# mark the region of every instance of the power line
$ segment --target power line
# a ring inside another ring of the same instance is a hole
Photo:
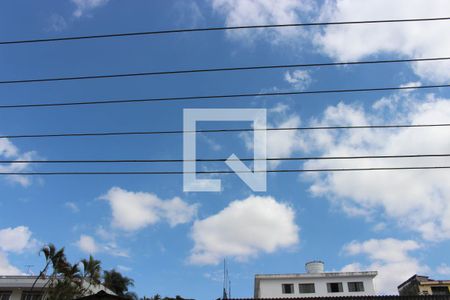
[[[72,137],[87,137],[110,136],[121,136],[144,135],[161,135],[182,134],[205,133],[220,133],[241,132],[264,131],[295,131],[318,130],[333,130],[356,129],[378,129],[411,128],[417,128],[450,127],[450,123],[438,123],[434,124],[398,124],[376,125],[360,125],[338,126],[324,126],[302,127],[288,127],[266,128],[244,128],[210,129],[201,129],[193,131],[176,130],[160,131],[138,131],[116,132],[89,132],[67,133],[32,134],[6,135],[0,136],[0,139],[11,139],[34,138],[49,138]]]
[[[109,38],[126,37],[134,36],[155,35],[201,32],[234,30],[251,29],[285,28],[292,27],[330,26],[339,25],[375,24],[384,23],[422,22],[439,21],[445,21],[450,20],[450,17],[438,17],[434,18],[419,18],[397,19],[372,20],[350,21],[322,22],[299,23],[279,24],[233,26],[198,28],[176,29],[151,31],[106,34],[96,35],[74,36],[49,38],[39,38],[35,39],[0,41],[0,45],[39,43],[63,41],[95,39]]]
[[[172,175],[195,174],[222,174],[245,173],[295,173],[318,172],[343,172],[366,171],[387,171],[410,170],[437,170],[450,169],[450,166],[411,166],[409,167],[385,167],[363,168],[334,168],[312,169],[284,169],[261,171],[237,171],[237,172],[229,170],[205,171],[190,172],[176,171],[119,171],[115,172],[101,171],[85,172],[87,171],[75,172],[77,171],[71,172],[0,172],[0,175],[19,176],[43,176],[66,175]]]
[[[168,97],[137,99],[100,100],[96,101],[58,102],[60,103],[41,103],[31,104],[33,103],[0,105],[0,109],[25,108],[48,107],[79,106],[82,105],[96,105],[115,104],[138,103],[168,102],[181,101],[196,101],[218,99],[246,98],[253,97],[283,96],[296,95],[326,94],[335,93],[348,93],[371,92],[389,91],[398,90],[430,89],[439,88],[446,88],[450,87],[450,84],[444,84],[442,85],[405,86],[385,87],[371,88],[349,89],[312,90],[308,91],[275,92],[263,93],[221,94],[223,95],[190,96]]]
[[[294,161],[317,160],[342,160],[365,159],[385,159],[408,158],[429,158],[450,157],[450,154],[407,154],[405,155],[373,155],[351,156],[321,156],[299,157],[280,157],[258,158],[242,158],[238,159],[224,158],[206,158],[190,160],[178,159],[114,159],[104,160],[106,159],[98,160],[0,160],[0,164],[62,164],[93,163],[171,163],[194,162],[214,162],[237,161],[259,161],[263,160],[270,161]]]
[[[0,84],[13,84],[34,83],[51,82],[66,81],[81,80],[104,79],[119,78],[134,77],[151,76],[174,75],[198,73],[221,72],[257,70],[276,69],[299,68],[330,67],[329,66],[355,65],[374,64],[401,63],[414,62],[423,62],[449,60],[450,57],[434,57],[432,58],[417,58],[405,59],[383,60],[361,61],[337,62],[303,64],[262,65],[254,66],[216,68],[190,69],[182,70],[160,71],[130,73],[110,74],[75,76],[62,77],[40,78],[35,78],[12,80],[6,80],[0,81]]]

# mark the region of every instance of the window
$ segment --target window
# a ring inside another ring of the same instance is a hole
[[[336,282],[332,283],[327,283],[327,289],[329,293],[338,293],[343,292],[343,286],[341,282]]]
[[[283,294],[293,294],[294,292],[294,285],[292,284],[282,284],[282,290]]]
[[[314,283],[306,283],[302,284],[299,284],[299,293],[315,293],[315,288]]]
[[[450,293],[449,288],[445,286],[438,286],[434,287],[431,287],[432,293],[434,295],[449,295]]]
[[[9,291],[0,291],[0,300],[9,300],[11,295],[11,292]]]
[[[364,290],[364,286],[363,282],[348,282],[348,288],[349,292],[363,292]]]
[[[22,292],[21,300],[42,300],[42,294],[39,292]],[[1,298],[0,300],[2,300]]]

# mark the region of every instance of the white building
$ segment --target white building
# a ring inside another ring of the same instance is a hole
[[[31,289],[33,285],[36,280],[37,276],[4,276],[0,275],[0,300],[42,300],[43,289],[46,286],[47,280],[43,279],[38,279],[32,291]],[[102,290],[104,290],[112,295],[113,293],[104,287],[100,285],[98,286],[89,286],[90,293],[94,294]]]
[[[254,298],[288,298],[311,297],[336,296],[350,296],[375,295],[373,280],[377,273],[376,271],[354,272],[324,272],[324,263],[320,261],[313,261],[306,264],[306,269],[307,273],[297,274],[273,274],[255,275]]]

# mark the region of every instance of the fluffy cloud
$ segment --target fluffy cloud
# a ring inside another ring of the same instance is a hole
[[[192,237],[195,243],[190,258],[190,262],[196,264],[217,264],[225,257],[231,257],[241,260],[256,256],[259,252],[272,253],[278,249],[293,246],[299,242],[298,233],[299,229],[294,220],[295,216],[294,212],[288,205],[277,202],[273,197],[251,196],[243,200],[231,202],[228,206],[218,213],[202,220],[196,221],[192,229]]]
[[[196,214],[197,210],[197,205],[191,205],[176,197],[169,200],[162,200],[152,193],[126,191],[117,187],[110,189],[106,195],[101,198],[108,201],[112,209],[113,221],[114,226],[127,231],[131,231],[140,229],[164,220],[168,222],[171,227],[185,223],[190,222]]]
[[[70,0],[76,5],[76,9],[73,14],[73,15],[78,18],[83,16],[84,15],[88,12],[98,7],[105,5],[110,1],[108,0]]]
[[[295,70],[291,71],[286,71],[284,77],[285,81],[289,83],[292,87],[298,90],[304,90],[310,85],[312,80],[309,72],[305,70]]]
[[[440,275],[450,276],[450,266],[444,263],[442,264],[437,268],[436,273]]]
[[[17,148],[10,140],[6,139],[0,139],[0,155],[5,157],[8,158],[12,158],[18,156],[18,152],[19,152]]]
[[[343,172],[312,174],[305,177],[313,182],[310,189],[313,195],[327,197],[334,204],[340,207],[350,215],[359,215],[370,219],[381,216],[394,220],[402,227],[418,232],[426,239],[433,240],[450,239],[450,188],[448,184],[448,170],[412,170],[403,171]],[[303,135],[303,142],[309,145],[311,153],[327,156],[427,154],[450,153],[450,132],[445,128],[405,128],[389,130],[383,129],[319,131]],[[447,122],[450,117],[450,100],[428,95],[416,99],[409,93],[400,93],[391,97],[382,99],[374,104],[374,108],[365,110],[362,106],[350,105],[341,103],[327,108],[322,116],[312,121],[311,125],[353,125],[376,124],[419,124]],[[311,169],[320,168],[385,167],[418,166],[431,166],[448,165],[448,160],[444,158],[417,158],[413,159],[392,159],[345,161],[310,161],[304,164],[305,168]]]
[[[305,146],[299,132],[291,130],[281,130],[277,131],[267,131],[267,157],[271,158],[284,157],[289,157],[293,152],[305,149]],[[267,125],[268,128],[286,128],[299,127],[301,124],[301,120],[299,116],[289,113],[289,106],[280,103],[268,110],[270,119]],[[254,145],[253,136],[248,133],[243,133],[241,136],[247,149],[253,151]],[[270,167],[277,167],[282,161],[269,161]]]
[[[32,234],[28,227],[23,226],[19,226],[14,228],[10,228],[0,229],[0,275],[20,275],[21,271],[17,268],[10,264],[7,255],[9,253],[21,253],[26,250],[34,248],[37,244],[36,240],[31,238]]]
[[[410,253],[422,248],[422,246],[416,242],[411,240],[400,240],[390,238],[386,239],[373,239],[362,242],[354,241],[344,247],[343,252],[348,255],[362,255],[367,257],[370,262],[367,266],[359,263],[350,264],[344,267],[341,271],[352,271],[373,270],[378,271],[378,275],[375,279],[375,287],[378,293],[387,294],[396,294],[398,285],[416,273],[428,272],[429,268],[421,263]]]
[[[49,31],[60,32],[64,30],[68,27],[68,24],[65,18],[62,16],[58,14],[52,14],[49,19],[48,22],[48,28],[47,28]]]
[[[21,273],[21,271],[17,268],[11,265],[5,253],[0,252],[0,274],[3,275],[20,275]]]
[[[386,53],[397,54],[403,57],[432,57],[445,56],[450,50],[450,40],[442,37],[448,35],[448,22],[434,22],[398,23],[346,26],[328,26],[322,32],[317,34],[315,41],[327,55],[342,60],[354,60],[373,55]],[[395,1],[385,0],[369,0],[365,1],[351,0],[327,0],[321,9],[320,21],[331,21],[420,18],[435,17],[445,17],[450,8],[450,2],[446,0],[431,0],[425,2],[421,0],[399,0]],[[450,62],[440,62],[431,63],[427,62],[414,64],[414,71],[423,78],[436,82],[447,82],[450,78]]]
[[[315,6],[314,1],[308,0],[280,0],[276,1],[270,0],[210,0],[214,11],[224,16],[226,20],[225,22],[227,26],[249,25],[262,24],[272,24],[295,23],[300,22],[302,13],[310,12]],[[296,28],[285,28],[278,30],[237,30],[228,32],[229,36],[235,38],[245,38],[247,41],[252,40],[256,37],[263,37],[269,39],[274,42],[278,42],[286,39],[287,37],[292,38],[302,36],[303,30]]]
[[[104,253],[112,256],[125,257],[129,257],[128,251],[120,248],[117,244],[115,239],[115,235],[110,232],[106,232],[103,228],[101,228],[95,232],[102,240],[98,242],[93,236],[82,234],[79,239],[75,243],[79,250],[87,254]]]
[[[173,5],[174,10],[177,11],[178,23],[182,24],[187,27],[198,27],[200,23],[204,21],[205,18],[199,5],[196,1],[191,1],[177,0]]]
[[[229,36],[248,42],[260,37],[274,44],[297,43],[302,40],[301,44],[309,41],[323,53],[337,60],[356,60],[375,55],[392,54],[402,57],[433,57],[446,56],[450,49],[450,40],[443,37],[448,35],[448,21],[437,21],[435,22],[419,22],[376,24],[364,24],[345,26],[331,26],[318,28],[303,29],[286,27],[280,29],[248,30],[228,31]],[[209,0],[215,12],[225,16],[227,26],[255,24],[279,24],[288,23],[340,21],[447,17],[446,12],[450,11],[450,2],[446,0],[431,0],[427,1],[417,0],[369,0],[365,1],[355,0],[327,0],[320,6],[312,0]],[[450,78],[450,62],[444,61],[437,62],[419,62],[412,65],[415,72],[424,80],[440,83],[447,83]]]
[[[27,249],[31,248],[36,244],[35,240],[31,238],[32,234],[28,227],[22,226],[18,226],[20,227],[0,229],[0,250],[6,252],[13,252],[20,253]]]
[[[21,153],[19,149],[8,139],[0,139],[0,158],[4,158],[10,160],[31,160],[36,158],[36,152],[31,152]],[[29,164],[23,163],[18,164],[0,164],[0,172],[4,172],[8,173],[13,172],[19,172],[27,170],[29,168]],[[29,178],[25,176],[12,175],[6,177],[9,181],[13,182],[18,183],[23,186],[28,186],[31,182]]]
[[[86,235],[81,235],[79,240],[76,243],[76,244],[80,250],[86,253],[91,254],[95,254],[97,251],[98,253],[99,248],[96,242],[93,237]]]
[[[66,202],[65,204],[65,208],[66,207],[69,209],[74,213],[78,213],[80,210],[76,203],[72,202]]]

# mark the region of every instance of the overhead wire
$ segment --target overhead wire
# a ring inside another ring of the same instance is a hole
[[[302,64],[291,64],[269,65],[260,65],[237,67],[207,68],[162,71],[140,72],[129,73],[109,74],[74,76],[64,76],[44,78],[35,78],[6,80],[0,80],[0,84],[15,84],[34,83],[53,82],[64,81],[85,80],[102,79],[121,78],[134,77],[153,76],[174,75],[200,73],[222,72],[239,71],[260,70],[277,69],[300,68],[311,68],[336,66],[355,65],[363,65],[382,64],[399,63],[422,62],[441,61],[450,60],[450,57],[430,57],[428,58],[394,59],[388,60],[351,61],[343,62],[334,62]]]
[[[226,170],[204,171],[188,172],[190,171],[114,171],[86,171],[52,172],[0,172],[0,175],[19,176],[44,176],[67,175],[172,175],[195,174],[223,174],[246,173],[294,173],[327,172],[344,172],[367,171],[389,171],[412,170],[445,170],[450,169],[450,165],[448,166],[419,166],[397,167],[384,167],[362,168],[332,168],[310,169],[284,169],[270,170],[238,171]]]
[[[276,97],[282,96],[297,95],[329,94],[334,93],[350,93],[375,92],[401,90],[429,89],[444,88],[450,87],[450,84],[442,84],[438,85],[405,86],[378,87],[370,88],[340,89],[315,90],[303,91],[274,92],[258,93],[245,93],[231,94],[184,96],[172,97],[161,97],[137,99],[100,100],[67,102],[59,102],[33,103],[11,104],[4,104],[0,105],[0,109],[15,109],[26,108],[49,107],[62,107],[86,105],[126,104],[137,103],[173,102],[184,101],[196,101],[242,98],[267,97],[271,96]]]
[[[254,29],[285,28],[292,27],[330,26],[341,25],[375,24],[386,23],[424,22],[445,21],[450,20],[450,17],[436,17],[432,18],[417,18],[395,19],[371,20],[340,21],[320,22],[297,23],[275,24],[255,25],[223,26],[199,28],[187,28],[135,32],[114,33],[93,35],[72,36],[45,38],[41,38],[17,40],[6,40],[0,41],[0,45],[25,44],[38,43],[59,42],[63,41],[86,40],[112,38],[138,36],[146,36],[185,33],[223,31],[233,30]]]
[[[344,160],[367,159],[387,159],[410,158],[433,158],[450,157],[450,154],[405,154],[403,155],[371,155],[349,156],[315,156],[293,157],[279,157],[257,158],[210,158],[188,159],[103,159],[61,160],[25,160],[21,159],[17,160],[0,160],[0,164],[61,164],[108,163],[114,164],[119,163],[171,163],[194,162],[215,162],[238,161],[296,161],[319,160]]]
[[[368,125],[354,125],[332,126],[288,127],[251,128],[223,128],[209,129],[187,130],[172,130],[140,131],[121,131],[99,132],[90,132],[54,133],[32,134],[0,135],[0,139],[15,139],[40,138],[90,137],[125,136],[148,135],[169,135],[184,134],[207,133],[223,133],[242,132],[265,131],[298,131],[321,130],[372,129],[388,129],[411,128],[433,128],[450,127],[450,123],[430,123],[426,124],[390,124]]]

